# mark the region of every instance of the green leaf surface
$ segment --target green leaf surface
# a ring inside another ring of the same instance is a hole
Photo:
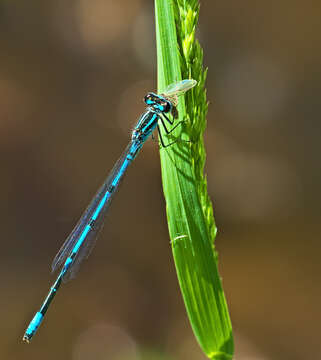
[[[161,133],[166,144],[176,141],[173,145],[160,149],[162,177],[169,231],[177,274],[187,313],[195,335],[204,353],[211,359],[232,359],[234,349],[231,324],[217,266],[217,256],[213,244],[216,232],[212,205],[207,193],[207,184],[204,174],[205,152],[203,135],[206,125],[207,103],[204,85],[207,71],[203,69],[203,53],[199,44],[195,39],[195,32],[199,11],[198,0],[155,0],[158,76],[158,89],[160,93],[171,83],[186,78],[192,78],[198,81],[197,86],[180,97],[178,107],[178,122],[182,121],[182,125],[177,127],[170,136]]]

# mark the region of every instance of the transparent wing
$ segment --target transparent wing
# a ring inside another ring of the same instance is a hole
[[[197,83],[197,81],[192,79],[186,79],[181,81],[170,84],[163,92],[164,95],[167,96],[174,96],[174,95],[178,96],[184,93],[195,86]]]
[[[96,243],[99,235],[103,227],[106,213],[110,204],[110,200],[106,205],[106,209],[103,209],[101,216],[100,215],[95,224],[95,228],[90,232],[88,234],[84,242],[80,248],[72,264],[68,270],[63,277],[63,282],[67,282],[75,278],[80,268],[82,261],[88,258]]]
[[[123,154],[117,162],[107,178],[94,197],[71,233],[65,241],[52,262],[52,272],[56,271],[64,262],[75,246],[80,236],[91,219],[96,210],[98,205],[105,195],[116,176],[119,176],[121,182],[126,169],[122,168],[128,154],[132,146],[131,142],[127,147]],[[106,213],[119,186],[120,182],[119,181],[117,187],[113,190],[101,209],[92,229],[87,236],[80,248],[73,262],[64,276],[64,282],[74,277],[83,259],[88,257],[96,242],[97,237],[102,227]]]

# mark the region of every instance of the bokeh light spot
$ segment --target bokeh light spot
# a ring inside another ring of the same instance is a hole
[[[116,326],[105,324],[98,324],[89,328],[78,337],[73,349],[73,360],[87,360],[91,359],[100,360],[139,360],[135,341],[122,329]]]

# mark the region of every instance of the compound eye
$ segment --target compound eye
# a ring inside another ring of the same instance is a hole
[[[171,106],[170,102],[166,102],[166,103],[165,107],[164,112],[166,112],[166,113],[171,111],[172,106]]]
[[[147,94],[144,98],[144,102],[148,105],[150,105],[154,104],[154,100],[152,95],[151,94]]]

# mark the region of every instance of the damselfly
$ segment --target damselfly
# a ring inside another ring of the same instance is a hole
[[[197,82],[191,79],[189,80],[183,80],[169,85],[162,94],[149,93],[145,96],[144,101],[148,105],[145,112],[141,115],[132,133],[131,139],[127,147],[103,184],[98,191],[74,228],[55,257],[52,264],[52,271],[56,271],[60,267],[62,267],[60,272],[39,310],[35,315],[24,334],[23,339],[29,343],[41,323],[52,301],[62,282],[65,282],[74,277],[83,259],[88,257],[95,243],[98,233],[102,226],[106,214],[116,191],[128,167],[137,155],[145,142],[157,127],[159,133],[162,146],[165,147],[158,125],[162,125],[167,135],[179,124],[177,124],[170,130],[167,129],[165,121],[171,125],[175,122],[166,115],[172,113],[174,120],[177,115],[177,97],[195,86]]]

